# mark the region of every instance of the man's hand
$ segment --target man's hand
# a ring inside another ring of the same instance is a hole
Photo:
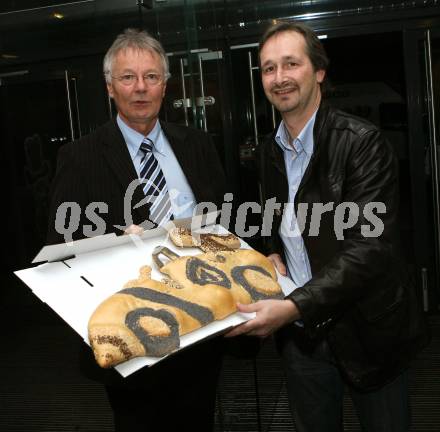
[[[287,270],[285,265],[282,260],[281,256],[279,254],[273,253],[275,254],[271,254],[267,257],[272,263],[281,275],[286,276],[287,274]]]
[[[243,334],[264,338],[270,335],[283,326],[291,322],[300,318],[300,314],[295,304],[290,300],[262,300],[248,305],[238,304],[237,307],[239,311],[248,313],[252,312],[256,312],[256,317],[236,327],[224,335],[227,337],[231,337]]]
[[[144,231],[143,228],[137,225],[132,224],[124,230],[124,235],[135,234],[139,236],[141,236],[142,235]]]

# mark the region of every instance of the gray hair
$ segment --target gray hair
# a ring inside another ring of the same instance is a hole
[[[156,52],[161,58],[163,65],[165,82],[171,76],[169,72],[169,65],[168,58],[161,43],[150,35],[149,33],[143,30],[128,28],[123,33],[119,34],[105,55],[103,63],[103,68],[105,79],[108,84],[111,80],[111,74],[114,61],[115,58],[118,53],[129,48],[137,50]]]

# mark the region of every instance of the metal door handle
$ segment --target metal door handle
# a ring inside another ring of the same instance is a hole
[[[212,96],[205,96],[204,98],[200,97],[196,97],[196,106],[198,107],[211,106],[215,104],[215,98]],[[186,112],[186,109],[191,107],[192,103],[191,99],[187,98],[183,99],[175,99],[172,103],[172,104],[175,109],[179,109],[183,107]]]
[[[250,50],[248,53],[249,76],[250,78],[251,100],[252,106],[253,128],[254,134],[255,145],[258,146],[259,142],[258,135],[258,131],[256,111],[255,97],[254,86],[253,71],[254,67],[252,65],[252,54]],[[258,69],[258,67],[255,68]]]
[[[425,267],[421,269],[422,287],[423,309],[426,313],[429,309],[429,305],[428,286],[428,271]]]
[[[196,100],[196,106],[200,106],[202,107],[207,106],[211,106],[215,104],[215,98],[212,96],[206,96],[204,97],[197,97]]]
[[[80,115],[79,108],[78,98],[77,89],[77,85],[76,78],[72,78],[71,80],[73,84],[75,101],[76,110],[77,116],[78,134],[79,138],[82,136],[81,127]]]
[[[186,99],[175,99],[172,103],[173,107],[176,109],[184,108],[184,112],[186,113],[185,118],[186,125],[188,125],[187,120],[188,120],[187,115],[187,108],[190,108],[192,105],[191,100],[188,98],[184,98]]]
[[[437,265],[440,265],[440,194],[439,175],[438,152],[438,146],[437,139],[434,92],[432,66],[431,43],[430,29],[426,30],[426,53],[425,58],[428,104],[428,112],[430,143],[430,155],[431,163],[434,209],[434,231],[436,235],[436,242],[435,249],[436,251]]]
[[[183,107],[184,113],[185,124],[187,127],[189,123],[188,120],[188,115],[187,110],[191,105],[190,106],[190,101],[186,96],[185,78],[184,67],[184,62],[183,58],[180,58],[180,72],[181,76],[182,94],[182,99],[180,100],[181,104],[179,107],[176,106],[175,101],[173,103],[174,108],[177,108]]]
[[[208,131],[207,126],[206,112],[205,103],[204,82],[203,78],[203,74],[202,59],[200,55],[198,59],[199,67],[200,88],[201,96],[201,103],[200,107],[202,108],[201,113],[202,111],[202,122],[204,131],[206,132]]]
[[[71,105],[71,98],[69,84],[69,74],[67,70],[65,70],[65,77],[66,91],[68,103],[69,120],[71,136],[71,140],[74,141],[75,137],[74,136],[74,132],[73,117]]]

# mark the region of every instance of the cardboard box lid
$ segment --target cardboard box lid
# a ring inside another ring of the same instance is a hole
[[[196,248],[179,249],[167,237],[167,229],[160,228],[147,231],[141,236],[134,235],[118,236],[112,234],[76,241],[69,244],[52,245],[44,247],[35,258],[33,262],[49,261],[36,267],[14,272],[33,292],[37,296],[57,313],[89,344],[87,326],[89,318],[100,303],[114,293],[120,290],[127,281],[137,278],[141,267],[149,264],[152,268],[152,278],[160,281],[164,277],[153,265],[151,256],[155,246],[164,245],[180,255],[195,255],[202,252]],[[238,313],[238,312],[220,321],[216,321],[181,337],[181,349],[207,337],[244,322],[255,315]],[[191,227],[201,227],[208,222],[203,231],[227,233],[226,229],[219,225],[208,224],[215,221],[215,215],[197,219],[191,218],[171,222],[166,228],[174,226]],[[152,365],[164,358],[150,357],[133,358],[115,367],[121,375],[125,377],[143,367]],[[295,288],[290,280],[279,276],[279,281],[286,294]],[[242,241],[242,248],[249,248],[248,244]]]

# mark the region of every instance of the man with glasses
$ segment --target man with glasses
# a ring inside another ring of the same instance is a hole
[[[138,226],[149,228],[165,224],[170,218],[191,216],[196,202],[222,203],[225,190],[225,177],[213,144],[208,135],[201,131],[159,121],[158,117],[169,76],[168,59],[160,43],[145,32],[129,29],[117,37],[104,58],[104,72],[109,96],[114,100],[118,113],[117,117],[90,134],[61,148],[59,152],[57,172],[53,184],[48,244],[64,242],[63,228],[66,224],[75,228],[69,232],[74,240],[95,234],[130,232],[136,231]],[[81,355],[82,370],[88,376],[105,383],[110,405],[114,411],[115,431],[203,430],[208,431],[213,429],[216,387],[221,360],[220,339],[216,338],[173,356],[150,368],[145,368],[124,379],[113,370],[103,370],[98,367],[90,350],[86,346]],[[74,203],[80,210],[79,222],[68,218],[59,220],[67,203]]]

